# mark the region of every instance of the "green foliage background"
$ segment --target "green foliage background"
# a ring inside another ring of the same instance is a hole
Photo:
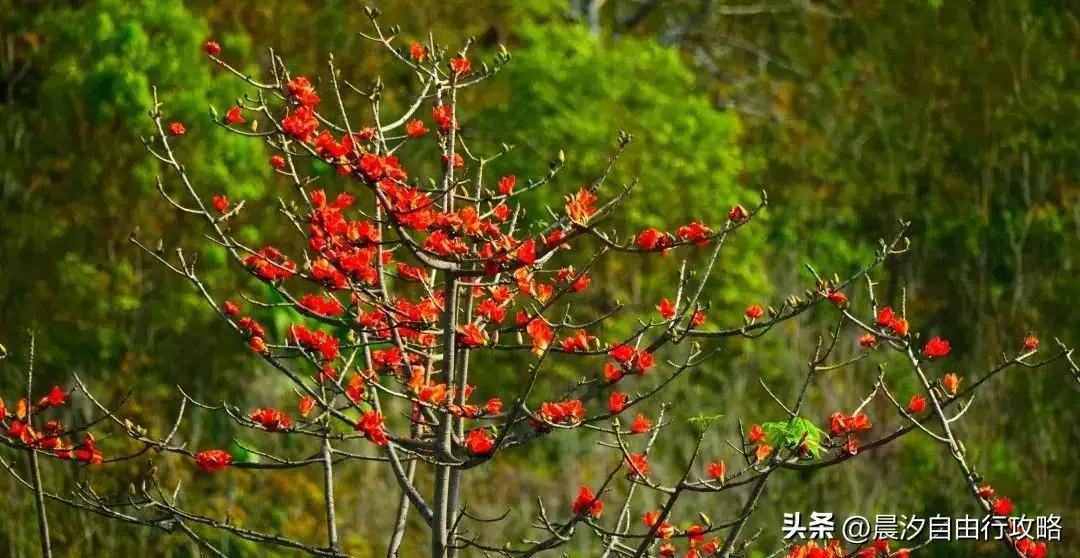
[[[718,278],[707,287],[713,323],[736,324],[746,303],[773,304],[808,285],[805,261],[828,275],[854,272],[901,218],[912,220],[913,249],[880,275],[879,297],[898,302],[904,284],[916,329],[953,340],[951,368],[970,378],[1031,331],[1040,334],[1049,353],[1054,337],[1080,344],[1078,261],[1080,254],[1080,18],[1069,2],[992,0],[981,2],[839,1],[843,18],[814,11],[698,19],[692,29],[673,40],[667,22],[696,16],[700,1],[673,2],[627,29],[613,22],[632,10],[613,0],[594,35],[560,2],[420,1],[382,6],[408,39],[433,34],[452,46],[473,34],[486,56],[502,41],[515,59],[495,82],[462,98],[463,133],[478,150],[513,143],[518,149],[493,165],[495,173],[538,177],[561,148],[568,166],[553,186],[525,200],[534,216],[592,179],[604,167],[619,129],[635,134],[635,143],[609,179],[606,192],[634,184],[633,199],[613,226],[621,236],[645,227],[672,228],[696,218],[719,224],[732,203],[754,204],[761,188],[771,195],[766,217],[729,243]],[[344,73],[362,83],[381,73],[388,86],[388,112],[410,93],[408,79],[356,35],[367,19],[354,1],[89,0],[76,2],[0,0],[4,52],[0,77],[0,340],[16,354],[0,368],[0,394],[11,400],[22,385],[14,361],[25,356],[26,329],[37,330],[42,384],[76,371],[104,390],[137,392],[132,417],[160,429],[176,405],[175,384],[197,397],[254,406],[292,400],[289,392],[252,360],[181,280],[143,256],[126,241],[130,233],[195,250],[205,247],[196,229],[157,197],[156,163],[142,147],[155,85],[172,117],[189,128],[180,154],[203,189],[249,200],[247,240],[273,242],[282,227],[273,202],[286,185],[270,178],[261,144],[224,133],[208,122],[207,106],[226,107],[245,91],[240,82],[205,63],[199,47],[208,36],[221,42],[228,59],[254,74],[266,67],[265,47],[273,47],[299,73],[326,74],[326,52],[334,52]],[[1078,385],[1057,367],[995,380],[961,429],[977,468],[1027,514],[1061,514],[1067,529],[1056,556],[1080,554],[1074,522],[1080,509]],[[840,469],[777,480],[758,519],[764,549],[775,543],[784,512],[963,514],[974,508],[957,494],[957,474],[942,449],[913,436]],[[824,317],[816,315],[754,343],[724,342],[721,357],[673,388],[671,416],[680,424],[700,411],[721,414],[705,453],[734,461],[724,444],[739,418],[764,423],[782,417],[756,382],[759,375],[781,394],[793,391]],[[162,462],[162,475],[184,481],[190,506],[305,540],[318,540],[320,481],[316,475],[196,474],[188,463]],[[496,514],[513,507],[506,533],[520,536],[533,515],[534,495],[545,494],[549,510],[568,505],[580,480],[596,474],[612,457],[586,435],[524,450],[487,470],[466,489],[475,508]],[[60,555],[121,555],[148,549],[161,556],[197,556],[187,539],[118,525],[51,507]],[[392,481],[377,467],[358,467],[341,479],[345,543],[357,555],[379,555],[396,499]],[[617,299],[628,304],[628,315],[646,314],[674,281],[675,260],[609,258],[598,268],[581,312],[600,313]],[[6,477],[0,483],[0,555],[32,556],[36,543],[31,500]],[[851,407],[876,374],[870,365],[837,375],[810,396],[806,415],[824,428],[829,411]],[[233,444],[233,430],[217,416],[194,414],[186,439],[195,447]],[[203,278],[215,293],[257,288],[206,251]],[[653,468],[675,471],[689,451],[691,436],[672,435]],[[741,500],[689,500],[686,516],[701,508],[716,520],[737,514]],[[82,478],[107,485],[122,482],[91,470],[53,468],[53,489]],[[512,359],[491,361],[491,387],[514,386],[521,371]],[[560,363],[542,389],[552,393],[581,371]],[[433,172],[431,152],[405,154],[413,173]],[[238,541],[219,540],[228,556],[268,556]],[[886,406],[870,407],[876,429],[900,424]],[[937,546],[933,556],[971,556],[971,546]],[[718,44],[759,44],[771,57],[750,49],[711,50]],[[418,553],[426,544],[416,530],[405,552]],[[282,329],[290,317],[266,315],[264,321]],[[279,440],[240,440],[269,448]],[[592,555],[580,539],[574,555]],[[896,380],[899,394],[915,389]]]

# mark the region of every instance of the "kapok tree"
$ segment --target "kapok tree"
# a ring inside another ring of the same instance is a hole
[[[104,405],[77,375],[70,390],[56,386],[43,397],[33,397],[32,341],[26,388],[10,411],[0,403],[3,445],[27,459],[29,474],[5,456],[3,466],[36,496],[42,555],[51,555],[46,501],[59,502],[104,517],[186,535],[212,555],[225,556],[204,535],[209,531],[316,556],[345,556],[335,506],[335,473],[361,460],[388,466],[400,488],[394,530],[386,535],[387,556],[398,556],[410,516],[418,516],[430,535],[431,557],[474,555],[531,556],[554,551],[578,536],[592,535],[602,556],[743,556],[757,538],[746,527],[773,475],[837,466],[915,432],[937,442],[956,464],[975,505],[1004,522],[1014,506],[977,474],[953,428],[987,380],[1009,368],[1036,368],[1059,360],[1080,378],[1071,351],[1063,345],[1046,360],[1033,360],[1040,342],[1029,336],[997,365],[972,379],[938,373],[935,364],[952,350],[945,339],[919,340],[903,308],[876,301],[872,273],[880,263],[906,250],[905,224],[858,273],[844,279],[819,277],[804,293],[793,294],[775,309],[751,304],[727,327],[709,327],[707,285],[728,235],[741,233],[767,205],[765,193],[753,208],[732,207],[725,223],[684,223],[672,233],[649,228],[627,239],[601,227],[633,190],[632,185],[612,189],[604,179],[632,138],[621,134],[607,169],[597,169],[597,180],[566,195],[547,223],[529,220],[517,197],[550,185],[564,163],[560,153],[536,179],[486,176],[484,165],[502,153],[478,154],[458,132],[458,93],[495,75],[512,57],[505,51],[475,68],[467,44],[456,54],[433,42],[398,45],[369,9],[374,32],[363,35],[414,74],[420,91],[402,114],[384,121],[380,81],[366,92],[343,80],[330,59],[330,77],[322,84],[292,74],[272,51],[270,77],[264,82],[238,72],[212,40],[203,46],[210,59],[252,89],[239,104],[212,119],[226,130],[265,143],[276,152],[268,161],[295,196],[279,208],[297,241],[293,249],[247,246],[233,232],[245,206],[191,180],[172,147],[186,138],[184,124],[170,120],[155,91],[154,136],[145,143],[168,172],[158,183],[164,202],[202,221],[207,237],[227,253],[238,269],[263,281],[284,303],[212,293],[199,277],[195,259],[178,248],[173,255],[131,240],[190,284],[249,348],[293,387],[297,398],[250,411],[233,404],[209,405],[180,392],[180,410],[165,435],[154,435],[125,418],[121,407]],[[726,337],[756,338],[820,305],[835,306],[835,324],[812,353],[794,401],[776,400],[772,419],[732,433],[737,465],[700,452],[709,424],[702,424],[694,453],[676,474],[654,473],[648,461],[665,428],[664,390],[715,354],[706,344]],[[102,494],[83,482],[64,495],[43,488],[43,460],[70,460],[98,468],[148,454],[175,453],[208,473],[242,469],[265,476],[300,467],[322,467],[325,542],[311,543],[248,528],[185,508],[179,487],[150,468],[122,497]],[[513,542],[499,536],[498,521],[471,513],[461,479],[519,445],[553,443],[586,430],[602,433],[613,457],[607,474],[566,487],[578,495],[569,509],[540,508],[535,535]],[[606,320],[627,319],[621,306],[588,322],[574,315],[573,297],[590,287],[589,269],[603,256],[662,257],[690,249],[708,254],[693,277],[684,260],[672,290],[622,338],[600,339],[591,333]],[[865,396],[827,417],[803,416],[807,392],[822,374],[871,358],[882,351],[898,351],[922,390],[910,397],[889,391],[883,366]],[[307,457],[287,457],[251,449],[261,460],[237,460],[230,451],[182,443],[187,407],[226,415],[237,427],[295,439]],[[470,400],[477,379],[469,365],[483,351],[511,352],[520,358],[521,380],[518,390],[482,401]],[[877,540],[846,546],[835,540],[779,549],[790,557],[908,556],[911,550]],[[553,353],[580,358],[580,377],[556,400],[538,400],[535,387]],[[425,186],[412,178],[396,156],[420,142],[433,142],[441,152],[441,176]],[[741,499],[738,516],[711,519],[701,510],[676,505],[690,492]],[[100,416],[87,424],[64,425],[46,415],[74,397],[87,397]],[[274,307],[304,317],[277,339],[244,308]],[[873,399],[886,397],[905,424],[893,432],[875,432],[864,409]],[[130,440],[130,453],[103,456],[92,432],[115,430]],[[316,184],[300,171],[304,158],[331,164],[339,179]],[[1004,542],[1018,557],[1043,557],[1046,543],[1011,535]],[[660,509],[639,509],[634,495],[654,490],[664,503]],[[348,114],[344,98],[357,95],[371,104],[370,114]],[[837,345],[857,339],[862,349],[854,359],[835,359]],[[864,305],[849,304],[848,293],[865,289]],[[415,482],[423,474],[434,480],[429,491]]]

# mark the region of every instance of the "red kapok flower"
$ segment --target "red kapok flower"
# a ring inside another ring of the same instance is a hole
[[[227,111],[225,117],[225,121],[230,124],[240,124],[245,121],[241,113],[241,108],[234,106]]]
[[[491,452],[494,447],[495,439],[486,428],[479,428],[469,431],[464,440],[465,447],[474,455],[485,455]]]
[[[363,432],[368,438],[372,442],[380,446],[386,446],[389,441],[385,429],[385,421],[383,415],[376,411],[365,411],[354,427],[355,430]]]
[[[649,475],[651,472],[647,459],[643,454],[637,453],[631,453],[625,461],[625,464],[631,475],[639,476],[643,477]]]
[[[468,347],[476,347],[485,346],[488,342],[488,335],[486,331],[475,324],[469,323],[458,328],[459,339],[461,343]]]
[[[1026,351],[1032,351],[1036,350],[1039,344],[1039,340],[1036,336],[1032,335],[1028,335],[1023,342],[1023,349]]]
[[[511,175],[500,178],[498,185],[498,190],[500,194],[507,196],[511,194],[516,183],[516,178],[514,175]]]
[[[609,397],[609,411],[613,414],[621,413],[624,409],[630,397],[626,393],[616,392],[612,392]]]
[[[840,412],[834,412],[830,417],[830,428],[834,436],[837,436],[860,431],[869,430],[872,426],[865,413],[859,413],[855,415],[848,416]]]
[[[726,475],[726,465],[723,460],[718,462],[714,462],[707,465],[705,471],[711,477],[716,480],[723,481]]]
[[[705,323],[706,319],[706,315],[702,311],[698,310],[699,311],[695,311],[689,323],[691,328],[697,327]]]
[[[635,356],[636,352],[634,348],[627,344],[619,343],[609,350],[608,355],[613,359],[620,363],[624,364],[630,361]]]
[[[637,351],[634,363],[634,371],[642,374],[655,365],[655,357],[650,353],[643,351]]]
[[[195,461],[197,466],[208,472],[216,472],[224,469],[233,461],[233,456],[225,450],[208,450],[200,452],[195,455]]]
[[[471,61],[463,57],[456,57],[450,60],[450,66],[455,75],[462,76],[471,71]]]
[[[898,336],[903,337],[907,336],[909,332],[909,322],[904,318],[896,318],[891,322],[889,326]]]
[[[571,285],[571,290],[574,292],[580,292],[586,289],[591,284],[591,280],[588,275],[583,273],[576,278]]]
[[[656,304],[656,308],[659,313],[664,319],[669,320],[676,315],[676,308],[675,303],[664,297],[657,306]]]
[[[934,337],[927,342],[923,351],[923,356],[931,360],[948,355],[951,350],[949,342],[938,337]]]
[[[223,312],[228,316],[232,317],[239,316],[240,310],[238,306],[235,302],[226,300],[223,304],[222,307]]]
[[[66,402],[68,394],[62,390],[59,386],[54,385],[48,395],[47,395],[39,401],[37,406],[41,408],[56,407],[62,406]]]
[[[887,306],[881,309],[880,309],[876,317],[876,324],[882,327],[889,327],[895,319],[895,314],[891,307]]]
[[[751,428],[748,438],[748,444],[755,444],[761,441],[765,438],[765,433],[762,427],[758,424],[754,424]]]
[[[415,61],[422,62],[427,56],[427,50],[424,46],[419,43],[414,42],[410,46],[410,58]]]
[[[843,292],[837,291],[829,291],[827,297],[829,301],[836,305],[841,307],[845,306],[848,302],[848,298]]]
[[[229,205],[229,201],[226,196],[222,195],[215,195],[212,199],[212,203],[215,209],[220,213],[225,212]]]
[[[74,448],[73,456],[75,460],[84,462],[90,464],[99,464],[103,462],[103,454],[95,445],[95,440],[92,434],[87,433],[83,441]]]
[[[299,410],[302,417],[307,417],[311,412],[314,408],[315,404],[315,400],[312,396],[308,395],[304,395],[300,400],[299,405]]]
[[[221,48],[219,44],[215,41],[210,40],[204,43],[203,48],[204,52],[211,56],[218,56],[221,52]]]
[[[873,347],[877,342],[877,338],[875,335],[868,333],[862,335],[859,339],[859,344],[864,347]]]
[[[261,353],[267,350],[267,347],[264,341],[261,337],[252,337],[249,342],[249,346],[254,352]]]
[[[465,165],[463,159],[459,153],[454,153],[453,158],[453,168],[461,168]],[[442,162],[444,167],[447,167],[450,163],[451,159],[448,155],[444,154],[442,157]]]
[[[258,408],[251,411],[250,416],[252,421],[259,424],[268,431],[275,431],[287,429],[291,424],[291,419],[283,412],[279,410],[271,408]]]
[[[614,383],[623,377],[623,369],[610,362],[606,362],[604,368],[604,378],[609,383]]]
[[[565,198],[565,210],[572,222],[583,226],[587,224],[591,217],[596,212],[596,208],[592,204],[599,198],[584,188],[582,188],[574,194],[570,195]]]
[[[186,130],[182,122],[177,121],[173,121],[168,125],[168,129],[171,135],[176,136],[181,136],[185,134]]]
[[[922,395],[917,394],[912,396],[907,411],[911,414],[917,414],[921,413],[926,409],[927,401]]]
[[[1001,497],[996,500],[991,507],[991,511],[998,516],[1008,516],[1014,510],[1014,506],[1008,497]]]
[[[942,380],[942,387],[949,395],[955,395],[961,380],[955,373],[947,373]]]
[[[587,515],[596,518],[601,515],[604,506],[587,486],[582,485],[578,495],[572,505],[572,512],[576,515]]]
[[[643,231],[636,237],[636,243],[642,250],[649,251],[662,250],[667,246],[666,236],[658,230],[650,228]]]
[[[428,129],[425,126],[424,122],[418,119],[414,119],[405,124],[405,131],[408,137],[414,138],[416,137],[420,137],[428,133]]]
[[[500,398],[496,397],[488,400],[486,404],[484,409],[487,414],[494,415],[498,414],[502,411],[503,403]]]
[[[268,163],[274,168],[278,169],[282,169],[287,165],[286,161],[283,156],[276,154],[268,158]]]
[[[762,307],[756,304],[751,304],[746,307],[745,312],[745,316],[753,321],[762,317],[764,313]]]
[[[729,220],[735,223],[739,223],[745,220],[748,216],[747,210],[740,205],[736,205],[729,211],[728,216]]]
[[[640,413],[635,416],[631,426],[631,432],[635,434],[639,434],[648,432],[652,425],[652,421],[645,417],[643,414]]]

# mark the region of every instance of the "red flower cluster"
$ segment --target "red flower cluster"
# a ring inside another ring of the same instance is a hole
[[[656,307],[659,314],[666,320],[672,319],[676,314],[676,308],[675,303],[664,297]]]
[[[855,415],[846,416],[841,412],[835,412],[829,418],[831,431],[834,436],[837,436],[869,430],[872,426],[865,413],[859,413]]]
[[[324,297],[310,293],[303,296],[299,302],[300,306],[316,314],[327,316],[337,316],[342,314],[345,310],[341,303],[331,296]]]
[[[471,71],[471,61],[463,57],[456,57],[451,59],[450,64],[451,69],[456,76],[463,76]]]
[[[427,49],[419,43],[411,43],[409,53],[411,59],[418,62],[422,62],[427,56]]]
[[[717,462],[714,462],[707,465],[705,471],[711,477],[716,480],[723,481],[726,476],[726,465],[724,461]]]
[[[564,339],[561,344],[561,350],[565,352],[587,352],[596,340],[597,338],[588,334],[585,329],[579,329],[575,334]]]
[[[255,254],[247,256],[244,260],[244,264],[256,275],[265,281],[273,281],[290,277],[295,273],[295,262],[287,261],[286,257],[280,251],[273,247],[264,247]]]
[[[844,307],[848,302],[848,298],[843,292],[831,290],[827,294],[828,300],[834,304],[840,307]]]
[[[286,88],[292,101],[303,107],[313,107],[318,104],[321,100],[315,91],[313,86],[308,78],[300,76],[286,82]]]
[[[804,545],[796,545],[791,547],[784,558],[843,558],[846,554],[839,540],[833,540],[824,546],[819,546],[817,542],[811,541]]]
[[[612,392],[609,397],[609,412],[613,414],[619,414],[624,410],[629,399],[627,394],[619,392]]]
[[[512,175],[501,177],[498,183],[498,192],[504,196],[509,196],[511,195],[516,184],[516,177]]]
[[[909,325],[906,319],[896,316],[891,307],[886,306],[879,311],[877,315],[876,320],[878,326],[887,328],[891,330],[897,335],[904,338],[909,332]]]
[[[1016,542],[1016,549],[1026,557],[1024,558],[1044,558],[1047,554],[1047,546],[1045,542],[1036,542],[1030,539],[1025,538]]]
[[[489,339],[487,332],[479,326],[473,323],[469,323],[459,327],[457,331],[459,341],[467,347],[474,348],[488,345]]]
[[[271,408],[258,408],[251,411],[249,415],[252,421],[259,424],[265,429],[269,431],[278,431],[288,429],[291,425],[291,419],[283,412],[279,410]]]
[[[486,428],[470,430],[464,439],[464,444],[469,451],[475,455],[484,455],[488,454],[493,450],[495,439]]]
[[[941,384],[946,393],[950,395],[955,395],[961,380],[955,373],[948,373],[943,376]]]
[[[225,117],[225,122],[229,124],[240,124],[245,121],[241,113],[240,107],[234,106],[227,111]]]
[[[693,222],[689,224],[681,226],[676,230],[676,237],[681,240],[691,242],[700,247],[707,245],[709,240],[708,236],[712,233],[711,229],[701,222]]]
[[[591,217],[596,212],[596,208],[592,204],[599,198],[584,188],[582,188],[574,194],[570,195],[565,198],[566,203],[565,208],[567,214],[573,223],[583,226],[587,225]]]
[[[667,249],[672,245],[673,241],[672,237],[666,233],[651,228],[643,231],[636,237],[636,243],[643,251],[659,251],[665,256]]]
[[[927,406],[927,399],[921,395],[917,394],[912,396],[907,410],[909,414],[918,414],[923,412]]]
[[[586,410],[581,400],[570,400],[561,402],[545,402],[541,404],[540,412],[536,414],[538,418],[552,424],[575,424],[581,421],[586,415]],[[547,425],[538,421],[533,421],[532,426],[538,430],[545,430]]]
[[[949,342],[938,337],[934,337],[927,342],[923,351],[923,356],[928,359],[931,360],[945,356],[949,354],[951,350]]]
[[[298,405],[301,416],[305,418],[309,416],[311,412],[314,408],[316,403],[315,399],[309,395],[304,395],[300,400]]]
[[[233,456],[225,450],[208,450],[200,452],[195,455],[195,459],[196,465],[205,471],[210,472],[217,472],[223,470],[233,461]]]
[[[572,505],[572,512],[576,515],[588,515],[594,518],[598,518],[602,513],[604,505],[593,493],[587,486],[582,485],[578,495]]]
[[[651,474],[651,469],[645,456],[639,453],[630,453],[624,463],[630,475],[633,476],[645,477]]]
[[[330,361],[335,360],[339,355],[339,340],[331,334],[321,330],[311,330],[302,325],[291,325],[287,331],[287,338],[289,342],[297,344],[307,349],[319,352],[324,359]]]
[[[363,432],[368,439],[377,445],[382,446],[386,446],[389,441],[385,428],[385,423],[383,415],[376,411],[365,411],[355,426],[355,430]]]
[[[624,343],[616,343],[607,354],[621,366],[617,366],[609,362],[605,364],[605,378],[609,383],[617,381],[622,378],[624,371],[628,371],[638,374],[643,374],[655,365],[655,360],[652,354],[645,351],[640,351]]]
[[[216,211],[220,213],[224,213],[229,205],[229,201],[226,196],[222,195],[215,195],[212,199],[212,203]]]
[[[65,404],[67,400],[68,394],[62,390],[59,386],[54,385],[48,394],[37,402],[37,409],[45,409],[51,407],[59,407]],[[2,401],[0,401],[0,407],[2,407]],[[3,419],[2,415],[0,415],[0,419]]]
[[[635,416],[631,426],[631,433],[640,434],[648,432],[652,426],[652,421],[645,417],[643,414],[640,413]]]
[[[406,123],[405,128],[406,135],[411,138],[421,137],[429,132],[422,120],[418,119],[414,119]]]
[[[729,211],[728,216],[729,220],[735,223],[740,223],[744,221],[748,218],[748,212],[740,205],[736,205]]]

